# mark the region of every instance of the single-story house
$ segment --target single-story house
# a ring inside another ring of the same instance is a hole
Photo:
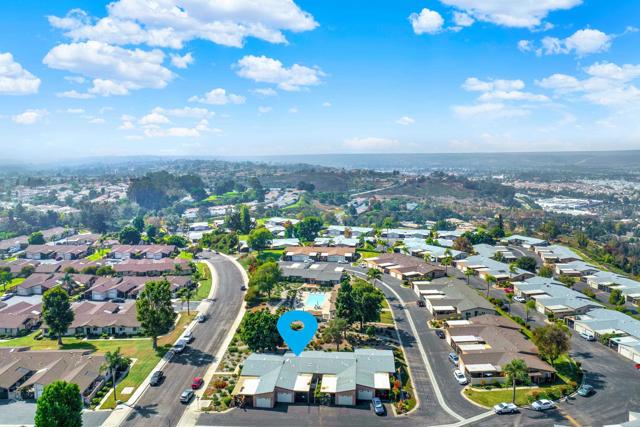
[[[445,330],[445,338],[459,357],[458,367],[467,377],[472,385],[500,383],[506,382],[506,375],[503,370],[504,366],[515,359],[523,359],[527,365],[530,379],[532,383],[544,383],[552,380],[555,374],[554,368],[540,358],[537,347],[520,332],[520,326],[511,320],[501,316],[486,315],[473,318],[466,322],[462,321],[447,322]]]
[[[283,255],[283,261],[306,262],[314,261],[337,262],[352,262],[355,258],[355,252],[352,248],[340,247],[316,246],[300,246],[296,247],[289,247]]]
[[[24,267],[29,266],[36,267],[39,265],[39,261],[31,260],[17,259],[12,261],[0,261],[0,269],[8,267],[10,272],[14,277],[20,275]]]
[[[295,247],[300,246],[300,242],[298,238],[284,238],[280,239],[273,239],[270,246],[273,249],[280,249],[288,247]]]
[[[271,217],[264,220],[264,226],[269,229],[271,227],[279,226],[284,227],[285,224],[289,223],[293,225],[297,224],[299,221],[298,219],[292,218],[275,217]]]
[[[104,334],[111,335],[134,335],[140,333],[140,323],[136,317],[136,308],[134,300],[129,300],[124,303],[120,304],[109,302],[93,302],[89,301],[77,302],[72,304],[72,309],[74,313],[74,319],[65,335],[69,336],[76,335],[100,335]],[[45,323],[42,328],[44,334],[48,336],[48,329]]]
[[[38,399],[41,395],[45,386],[56,380],[64,380],[78,385],[84,401],[88,403],[108,378],[101,372],[101,368],[105,361],[105,357],[86,350],[60,351],[33,351],[24,346],[19,348],[0,348],[0,399]]]
[[[500,241],[506,244],[524,247],[524,248],[528,249],[535,246],[539,246],[539,247],[548,245],[548,242],[546,240],[532,237],[515,234],[504,238]]]
[[[0,336],[10,336],[15,337],[26,331],[30,330],[39,323],[42,309],[41,304],[31,304],[25,301],[23,301],[16,304],[0,309]]]
[[[344,268],[333,263],[315,263],[293,262],[284,262],[280,261],[279,265],[284,279],[292,281],[299,281],[312,284],[329,285],[334,285],[340,283],[342,279],[346,274]]]
[[[601,308],[602,305],[592,300],[582,293],[575,291],[552,279],[538,277],[522,282],[513,282],[514,294],[522,297],[528,300],[533,299],[536,303],[536,310],[542,314],[547,315],[551,314],[556,318],[562,318],[579,314],[583,314],[595,308]]]
[[[55,227],[46,230],[42,230],[41,232],[45,241],[48,242],[53,242],[64,238],[72,235],[76,232],[74,228],[64,227]]]
[[[66,274],[62,273],[51,274],[49,273],[34,273],[27,278],[15,287],[17,295],[21,296],[42,295],[45,291],[58,285],[62,286],[67,292],[72,293],[79,287],[83,287],[87,288],[91,286],[96,278],[96,276],[84,274],[69,274],[71,282],[65,283],[65,278]]]
[[[48,259],[52,259],[71,260],[83,258],[90,253],[90,247],[86,245],[29,245],[25,251],[25,258],[39,260]]]
[[[550,245],[546,246],[534,246],[534,250],[537,255],[539,255],[544,263],[551,263],[555,264],[560,263],[568,263],[574,261],[580,261],[581,257],[572,250],[570,248],[558,245]]]
[[[176,245],[153,245],[114,245],[111,249],[109,256],[111,258],[120,259],[124,260],[133,258],[138,259],[142,258],[159,260],[160,259],[169,257],[176,252]]]
[[[333,404],[341,406],[354,406],[359,401],[369,401],[376,396],[387,396],[391,388],[390,376],[395,372],[394,356],[391,350],[357,349],[353,352],[335,352],[305,351],[296,357],[291,352],[283,355],[263,354],[251,354],[244,362],[240,376],[231,395],[243,398],[255,408],[272,408],[278,403],[313,402],[312,385],[330,398]]]
[[[191,276],[172,276],[156,277],[134,276],[124,276],[122,277],[102,277],[97,279],[93,285],[87,292],[89,299],[96,301],[102,301],[111,300],[117,298],[126,298],[135,299],[139,293],[145,286],[150,281],[166,279],[170,284],[173,294],[179,289],[192,285],[192,281]]]
[[[336,237],[341,236],[345,237],[358,238],[361,236],[370,236],[373,232],[373,228],[367,227],[344,226],[340,225],[330,225],[326,230],[325,234],[330,237]]]
[[[431,234],[431,230],[427,229],[396,228],[388,228],[380,230],[380,234],[381,238],[394,239],[417,238],[424,239],[428,238]]]
[[[59,242],[56,244],[77,245],[81,245],[92,246],[96,244],[100,239],[103,235],[96,233],[84,233],[80,234],[77,234],[70,236]]]
[[[597,338],[602,336],[611,334],[615,336],[611,341],[610,346],[615,349],[617,348],[618,353],[636,363],[640,363],[640,321],[616,310],[610,310],[602,308],[592,310],[585,314],[576,316],[572,319],[568,319],[568,324],[579,333],[585,332]]]
[[[179,275],[191,275],[191,269],[187,260],[176,258],[165,258],[160,260],[151,260],[147,259],[137,260],[127,260],[123,262],[117,263],[112,266],[117,275],[130,276],[159,276],[164,274]]]
[[[518,268],[511,272],[510,266],[508,264],[489,258],[477,255],[460,260],[454,261],[456,268],[464,272],[468,269],[472,270],[483,280],[490,275],[494,277],[498,282],[507,281],[521,281],[534,276],[534,274],[528,271]]]
[[[437,264],[428,263],[421,259],[412,256],[396,253],[382,253],[375,257],[364,259],[368,268],[375,268],[399,280],[420,280],[433,279],[445,276],[445,269]]]
[[[0,241],[0,254],[4,255],[11,254],[18,252],[24,249],[28,246],[28,236],[22,235],[24,236],[18,236]]]
[[[319,246],[331,246],[346,247],[355,248],[359,245],[360,241],[358,238],[353,237],[349,238],[339,235],[338,236],[328,237],[317,237],[314,241],[314,245]]]
[[[591,288],[610,292],[615,289],[621,291],[628,302],[640,306],[640,282],[612,272],[604,271],[598,271],[598,272],[584,277]]]
[[[487,244],[476,244],[478,245],[473,245],[474,251],[480,256],[488,258],[496,258],[501,255],[503,261],[509,263],[514,261],[518,258],[509,249],[503,246],[495,246]]]
[[[461,318],[466,320],[477,316],[497,314],[494,306],[488,301],[473,289],[467,286],[463,281],[455,280],[448,280],[447,283],[421,282],[414,282],[413,285],[414,290],[421,300],[425,301],[425,305],[434,318],[439,319]]]
[[[408,238],[403,241],[406,248],[411,255],[423,258],[428,253],[432,262],[441,261],[449,255],[454,260],[466,258],[467,254],[464,252],[444,247],[427,244],[424,239],[414,238]]]
[[[573,277],[582,277],[592,275],[602,270],[597,267],[580,260],[578,261],[573,261],[566,263],[559,263],[555,264],[555,273],[558,275],[563,275]]]

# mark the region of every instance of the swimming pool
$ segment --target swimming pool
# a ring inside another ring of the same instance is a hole
[[[317,306],[322,307],[326,299],[326,294],[324,293],[309,293],[306,298],[305,302],[305,306],[308,308],[313,308]]]

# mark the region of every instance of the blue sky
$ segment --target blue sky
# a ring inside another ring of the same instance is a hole
[[[0,19],[0,142],[9,158],[36,161],[100,155],[233,155],[367,152],[453,152],[639,149],[640,55],[640,2],[629,0],[523,0],[339,1],[241,0],[127,0],[82,2],[26,0],[3,4]]]

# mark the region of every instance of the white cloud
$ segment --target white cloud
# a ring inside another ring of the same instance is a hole
[[[441,31],[444,24],[444,20],[438,12],[424,8],[418,13],[413,13],[409,16],[409,20],[412,26],[414,33],[418,35],[423,34],[435,34]]]
[[[51,68],[69,71],[93,78],[93,86],[88,93],[106,96],[127,94],[131,90],[146,88],[160,89],[165,87],[174,78],[174,74],[163,65],[165,54],[159,50],[146,51],[139,49],[131,50],[96,41],[89,41],[81,43],[61,44],[51,49],[42,61]],[[68,91],[66,95],[71,95],[75,91]]]
[[[344,146],[349,150],[362,152],[383,151],[391,151],[399,148],[399,140],[376,137],[356,137],[354,138],[346,139],[344,142]]]
[[[526,109],[514,107],[510,107],[501,103],[480,103],[482,104],[468,105],[461,105],[453,106],[452,109],[455,114],[463,118],[481,116],[489,118],[505,118],[525,116],[531,113]]]
[[[540,26],[549,13],[558,10],[567,10],[581,4],[583,0],[471,0],[439,0],[444,4],[455,8],[465,13],[477,21],[488,22],[498,25],[509,27],[530,28],[534,28]]]
[[[251,93],[261,96],[265,97],[272,96],[276,96],[278,92],[271,88],[258,88],[256,89],[250,90]]]
[[[560,39],[553,37],[546,37],[542,39],[542,52],[547,55],[560,54],[567,54],[575,52],[576,55],[581,56],[597,53],[604,52],[608,50],[614,37],[612,35],[608,35],[601,31],[592,29],[583,29],[577,31],[572,35],[564,39]]]
[[[516,80],[505,80],[501,79],[493,80],[483,81],[475,77],[470,77],[465,80],[462,87],[468,91],[476,91],[485,92],[495,90],[503,91],[518,90],[524,89],[525,85],[523,81],[518,79]]]
[[[49,16],[49,21],[51,25],[64,31],[66,35],[75,41],[94,40],[123,45],[136,44],[146,44],[159,47],[182,48],[185,42],[196,39],[202,39],[226,46],[241,47],[249,36],[273,43],[287,43],[284,31],[300,32],[312,30],[318,25],[313,16],[302,10],[291,0],[207,0],[115,0],[107,6],[108,15],[101,19],[92,18],[84,11],[74,8],[64,17]]]
[[[268,106],[260,106],[258,107],[258,111],[260,114],[264,114],[268,113],[272,111],[272,107]]]
[[[89,99],[94,98],[94,95],[93,95],[89,93],[82,93],[75,90],[69,90],[71,91],[59,92],[61,93],[56,93],[56,96],[61,98],[82,99]]]
[[[534,48],[533,42],[529,40],[520,40],[518,43],[518,49],[523,52],[529,52],[533,50]]]
[[[332,103],[327,101],[323,102],[322,105],[323,107],[328,108],[332,106]]]
[[[547,96],[543,95],[520,91],[506,91],[498,90],[496,91],[486,92],[481,95],[478,99],[481,101],[492,101],[496,100],[511,101],[529,101],[542,102],[550,100]]]
[[[467,27],[472,25],[475,21],[471,16],[466,13],[462,12],[455,11],[453,17],[454,15],[454,22],[457,26],[462,27]]]
[[[320,78],[325,75],[321,70],[316,67],[313,68],[295,64],[288,68],[284,66],[281,61],[263,56],[258,57],[252,55],[248,55],[239,60],[236,66],[238,75],[242,77],[262,83],[269,83],[274,84],[281,89],[287,91],[297,91],[307,86],[314,86],[321,83]]]
[[[88,122],[91,124],[102,124],[106,123],[106,120],[102,118],[96,117],[92,117],[94,118],[90,118]]]
[[[34,124],[38,122],[47,115],[48,115],[48,111],[43,109],[28,109],[23,112],[19,114],[12,116],[13,122],[23,125],[29,125]]]
[[[194,58],[190,52],[184,55],[172,54],[170,56],[172,65],[176,67],[181,69],[185,69],[194,62]]]
[[[192,107],[188,107],[168,109],[160,107],[156,107],[151,112],[171,116],[185,118],[206,118],[215,115],[215,113],[205,108]]]
[[[415,119],[412,118],[407,116],[402,116],[404,117],[401,117],[397,120],[396,121],[397,124],[405,126],[410,125],[415,123]]]
[[[640,78],[640,65],[626,64],[621,66],[614,63],[600,62],[584,68],[585,78],[581,79],[570,75],[557,73],[536,82],[540,87],[553,90],[556,96],[561,97],[576,95],[580,96],[588,102],[597,105],[605,106],[616,109],[626,109],[630,107],[636,108],[640,107],[640,91],[634,82]]]
[[[41,80],[26,70],[18,63],[14,59],[12,53],[0,53],[0,95],[25,95],[37,93],[41,84]]]
[[[244,96],[228,93],[222,88],[217,88],[205,93],[203,97],[193,96],[189,98],[189,102],[197,102],[214,105],[239,104],[244,104],[246,100]]]
[[[170,120],[164,115],[157,112],[152,112],[142,117],[138,122],[139,124],[144,126],[147,125],[154,125],[165,124],[170,123]]]
[[[85,113],[85,110],[81,108],[69,108],[65,110],[66,113],[73,114],[81,114]]]

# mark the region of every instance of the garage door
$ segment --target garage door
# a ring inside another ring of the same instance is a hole
[[[586,328],[583,326],[577,323],[574,324],[574,325],[576,332],[581,333],[586,331]]]
[[[622,356],[627,358],[633,360],[633,354],[631,350],[626,347],[622,346],[619,347],[619,352]]]
[[[354,402],[353,401],[352,396],[348,395],[338,395],[336,404],[339,405],[353,405]]]
[[[267,397],[268,398],[260,397],[256,399],[256,407],[263,408],[270,408],[272,407],[271,402],[271,398]]]
[[[294,401],[294,394],[291,392],[278,392],[277,395],[277,402],[288,403],[293,403]]]
[[[357,398],[360,400],[371,400],[373,397],[373,390],[367,389],[360,389],[362,390],[358,390]]]

